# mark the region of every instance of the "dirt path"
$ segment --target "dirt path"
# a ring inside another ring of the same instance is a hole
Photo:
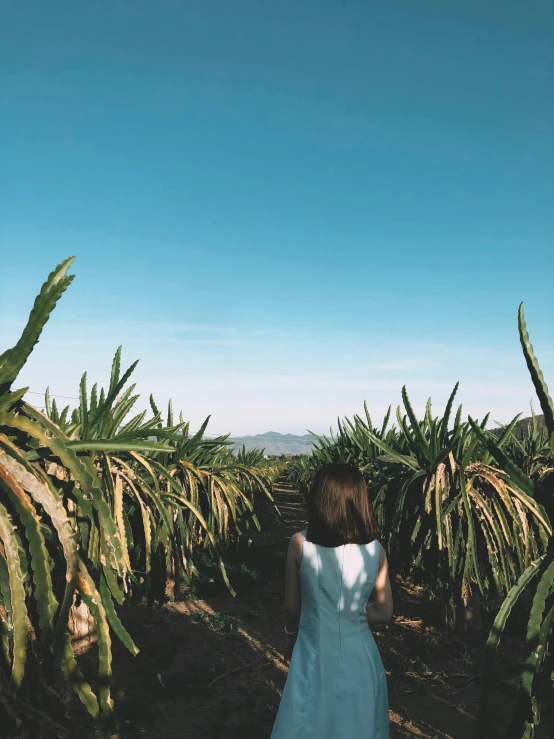
[[[280,521],[268,506],[261,514],[262,533],[253,532],[251,544],[236,549],[229,559],[229,578],[238,595],[234,600],[223,587],[215,567],[211,569],[214,581],[199,585],[197,596],[178,603],[167,603],[149,619],[146,606],[125,606],[120,614],[141,652],[134,659],[118,644],[114,644],[114,694],[120,722],[121,737],[144,737],[230,739],[269,739],[286,676],[286,667],[282,664],[283,628],[282,606],[285,554],[290,536],[305,525],[303,499],[284,482],[275,488],[275,498],[283,516]],[[388,674],[392,739],[423,737],[430,739],[461,739],[475,734],[478,687],[478,667],[484,644],[483,636],[474,639],[449,635],[433,625],[432,610],[417,591],[395,583],[395,618],[391,624],[374,632]]]

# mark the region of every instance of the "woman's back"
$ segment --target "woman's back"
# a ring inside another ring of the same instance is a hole
[[[271,739],[388,739],[388,708],[386,674],[368,623],[383,623],[392,617],[392,596],[385,553],[378,540],[379,530],[374,517],[366,484],[361,471],[347,463],[324,464],[317,472],[307,499],[308,528],[292,536],[287,554],[285,584],[285,660],[292,653],[288,675]],[[372,603],[367,603],[373,591]]]
[[[313,629],[341,634],[368,629],[366,613],[366,604],[373,589],[379,568],[380,554],[380,546],[377,539],[365,545],[347,544],[336,547],[326,547],[307,541],[303,531],[302,559],[299,571],[301,584],[302,606],[300,622],[300,628]]]
[[[306,532],[302,532],[302,558],[299,571],[302,604],[297,638],[279,711],[273,730],[272,739],[388,739],[388,704],[385,672],[366,617],[366,605],[373,589],[379,568],[381,548],[377,539],[366,545],[347,544],[336,547],[326,547],[306,540]]]

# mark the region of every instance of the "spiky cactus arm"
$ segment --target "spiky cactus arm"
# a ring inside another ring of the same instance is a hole
[[[523,301],[519,306],[518,319],[519,332],[520,340],[527,365],[544,414],[546,424],[549,436],[554,435],[554,404],[549,394],[548,388],[536,357],[528,334],[524,317]]]
[[[66,274],[75,257],[70,257],[59,264],[49,276],[36,299],[27,324],[17,344],[0,355],[0,396],[7,394],[40,337],[42,330],[57,302],[74,278]]]

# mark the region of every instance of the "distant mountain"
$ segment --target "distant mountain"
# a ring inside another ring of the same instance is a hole
[[[247,450],[252,449],[265,450],[266,456],[287,454],[297,455],[310,453],[316,438],[310,434],[299,435],[291,434],[282,434],[278,432],[269,431],[262,434],[230,437],[234,450],[238,450],[244,445]],[[532,422],[531,418],[519,419],[514,431],[516,438],[521,439],[524,429]],[[543,415],[536,415],[537,426],[546,428]],[[502,428],[491,429],[492,433],[499,437],[502,433]]]
[[[283,434],[276,432],[269,431],[259,435],[234,436],[229,439],[233,442],[233,449],[238,450],[244,445],[247,450],[254,449],[265,450],[266,456],[287,454],[296,455],[310,453],[316,438],[309,434],[300,435],[290,434]]]
[[[525,430],[527,430],[528,426],[532,424],[532,417],[527,417],[519,420],[516,424],[513,433],[516,439],[521,440]],[[536,419],[537,427],[546,430],[546,424],[544,414],[536,415]],[[499,437],[502,435],[504,428],[496,428],[491,430],[493,434]]]

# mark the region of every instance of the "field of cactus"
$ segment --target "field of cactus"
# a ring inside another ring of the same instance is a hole
[[[346,461],[358,465],[366,477],[395,581],[422,588],[441,608],[441,628],[455,640],[461,634],[491,629],[482,660],[481,724],[486,736],[500,736],[489,711],[490,698],[500,679],[494,662],[511,619],[527,622],[522,635],[523,665],[513,712],[503,734],[511,739],[531,739],[540,725],[541,709],[553,696],[551,644],[554,620],[554,407],[528,335],[521,305],[518,320],[520,341],[545,420],[535,418],[518,434],[518,417],[497,434],[488,430],[488,419],[464,418],[461,406],[456,407],[457,384],[442,415],[435,416],[429,399],[423,419],[416,417],[406,387],[393,424],[390,410],[381,426],[375,426],[366,406],[363,414],[339,421],[337,430],[319,438],[313,454],[287,462],[267,460],[260,451],[231,453],[227,437],[205,438],[209,418],[194,434],[181,414],[177,419],[171,405],[162,413],[151,395],[149,412],[134,412],[138,397],[131,379],[136,363],[122,370],[120,348],[114,357],[108,388],[99,388],[82,375],[78,407],[59,408],[47,391],[42,412],[25,401],[26,389],[16,382],[56,304],[73,279],[67,273],[73,260],[68,258],[51,273],[41,289],[19,342],[0,356],[0,724],[6,737],[71,737],[70,694],[74,692],[90,719],[113,733],[118,727],[111,687],[114,638],[134,657],[137,653],[133,632],[123,624],[122,607],[142,606],[151,614],[164,603],[194,597],[196,585],[205,581],[206,562],[232,598],[236,553],[245,549],[260,529],[260,515],[281,517],[273,495],[274,483],[285,474],[292,488],[306,494],[316,468],[326,461]],[[73,610],[84,603],[95,631],[94,673],[83,669],[68,627]],[[256,581],[256,567],[243,565],[239,571]]]
[[[66,274],[73,260],[69,258],[54,270],[43,285],[18,344],[0,356],[0,723],[8,736],[30,736],[41,730],[65,737],[63,687],[73,689],[93,719],[113,725],[113,701],[110,692],[112,637],[118,638],[133,655],[138,650],[119,619],[115,608],[127,599],[164,602],[169,576],[174,584],[174,597],[179,598],[183,586],[190,589],[198,573],[197,558],[206,551],[217,560],[222,577],[232,593],[222,555],[226,547],[259,528],[257,509],[261,495],[272,501],[271,486],[277,471],[259,454],[231,454],[226,437],[204,438],[209,418],[194,434],[182,417],[175,420],[171,405],[164,416],[150,397],[151,414],[132,412],[138,398],[130,381],[136,363],[122,372],[120,349],[113,360],[109,388],[88,387],[85,373],[79,387],[79,407],[59,409],[46,392],[44,414],[23,400],[27,389],[14,386],[58,299],[74,279]],[[71,608],[82,601],[88,606],[94,623],[98,647],[98,688],[95,692],[78,667],[67,626]]]

